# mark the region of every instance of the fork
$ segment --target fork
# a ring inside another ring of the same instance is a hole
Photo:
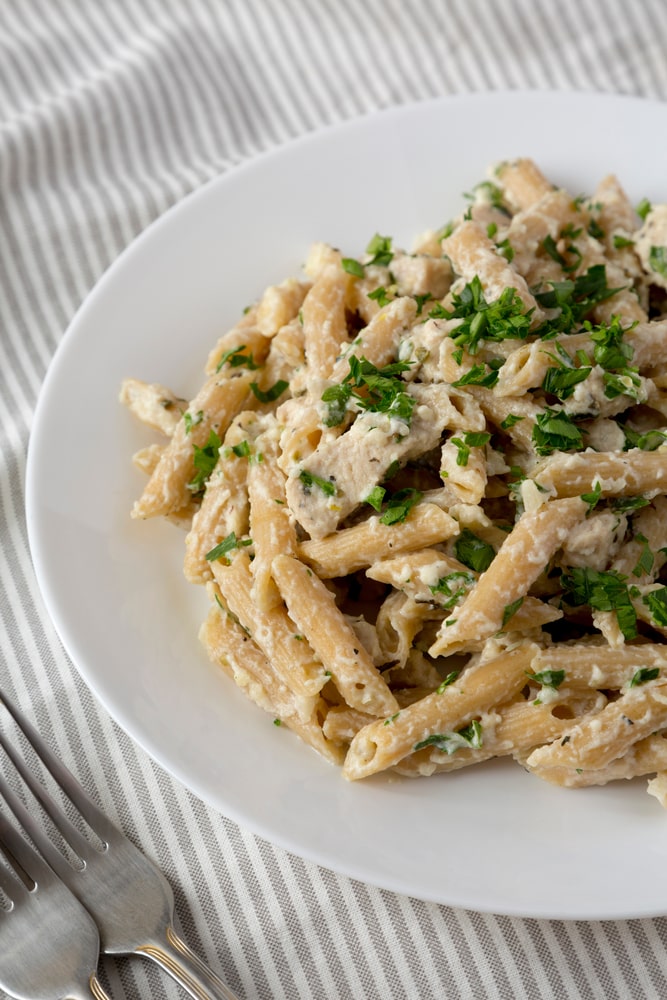
[[[102,952],[111,955],[139,955],[154,961],[196,1000],[238,1000],[177,934],[173,928],[174,900],[171,887],[161,872],[96,806],[73,775],[52,753],[40,735],[1,690],[0,699],[51,775],[102,843],[102,850],[97,849],[65,814],[29,769],[5,736],[0,732],[0,743],[27,785],[82,864],[76,868],[71,865],[0,775],[0,791],[18,820],[50,866],[89,912],[98,928]]]
[[[20,1000],[109,1000],[95,974],[99,956],[99,935],[95,923],[81,904],[45,862],[12,825],[4,815],[0,814],[0,850],[6,859],[13,874],[0,864],[0,887],[10,904],[8,909],[0,908],[0,935],[3,947],[0,989]]]

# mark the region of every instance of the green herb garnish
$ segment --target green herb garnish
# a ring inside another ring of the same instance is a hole
[[[441,694],[445,691],[445,689],[449,686],[458,678],[460,671],[456,670],[446,675],[446,676],[440,684],[436,689],[436,693]]]
[[[637,563],[631,572],[637,578],[650,573],[653,567],[655,558],[653,553],[650,548],[647,538],[642,533],[636,533],[634,538],[642,544],[641,553]]]
[[[647,198],[643,198],[639,203],[636,208],[636,212],[639,217],[644,221],[653,208],[650,202]]]
[[[658,667],[647,667],[643,668],[639,668],[634,674],[629,685],[631,687],[636,687],[655,679],[659,676],[660,672]]]
[[[491,388],[497,383],[499,376],[499,370],[504,362],[502,359],[494,359],[487,364],[482,363],[474,365],[470,370],[459,379],[450,384],[454,387],[461,387],[467,385],[479,385],[487,388]]]
[[[548,669],[540,672],[534,673],[526,671],[527,676],[533,681],[540,684],[541,686],[550,688],[555,690],[559,688],[563,682],[566,675],[565,670],[552,670]]]
[[[367,265],[387,266],[391,261],[393,257],[392,246],[392,238],[375,234],[366,248],[366,252],[372,256]]]
[[[386,491],[382,486],[377,485],[366,498],[365,497],[363,502],[367,503],[379,512],[382,506]]]
[[[663,586],[646,594],[642,599],[643,603],[649,608],[653,622],[660,627],[667,627],[667,587]]]
[[[216,372],[219,372],[226,363],[232,368],[241,367],[245,367],[251,370],[257,370],[260,366],[254,360],[252,352],[246,354],[242,353],[247,350],[246,345],[241,345],[230,349],[223,353],[216,367]]]
[[[260,388],[258,384],[254,382],[250,383],[250,387],[253,393],[260,402],[265,403],[275,402],[288,387],[289,383],[284,380],[277,380],[270,388],[265,391]]]
[[[239,540],[236,535],[233,531],[228,535],[216,546],[207,553],[205,558],[209,561],[216,561],[227,555],[233,550],[243,546],[248,546],[252,544],[252,539]]]
[[[588,505],[587,515],[591,513],[601,498],[602,487],[600,482],[598,481],[591,493],[586,493],[581,495],[581,499]]]
[[[605,611],[615,611],[619,627],[627,640],[637,636],[636,615],[626,583],[626,577],[615,571],[598,571],[585,567],[571,567],[568,573],[563,573],[561,577],[565,601],[572,606],[588,606],[594,610]]]
[[[457,571],[446,575],[438,580],[438,583],[430,587],[431,592],[435,594],[444,595],[446,600],[440,604],[445,609],[450,609],[466,594],[468,590],[476,581],[476,577],[469,573],[462,571]]]
[[[487,302],[480,279],[476,275],[460,292],[452,295],[453,310],[442,310],[446,319],[459,318],[463,321],[450,334],[456,345],[465,347],[470,354],[475,354],[483,341],[503,341],[507,339],[525,339],[530,332],[531,312],[526,312],[524,303],[514,288],[510,287],[504,289],[499,298],[492,302]]]
[[[507,624],[523,604],[524,598],[520,597],[504,607],[501,626],[504,629]]]
[[[634,246],[634,240],[631,239],[618,234],[613,236],[613,245],[615,249],[621,249],[630,247]]]
[[[364,265],[354,258],[342,258],[341,265],[344,271],[358,278],[364,278],[365,274]]]
[[[391,300],[384,286],[379,286],[379,287],[368,293],[368,298],[378,302],[378,304],[381,308],[387,305]]]
[[[557,355],[550,354],[549,357],[555,362],[555,366],[551,366],[545,374],[542,384],[542,388],[545,392],[557,396],[560,400],[565,400],[572,396],[576,385],[587,379],[593,369],[589,366],[575,367],[573,359],[562,346],[556,345]]]
[[[410,511],[423,497],[423,493],[413,488],[407,488],[398,491],[390,498],[385,511],[380,518],[380,523],[387,525],[391,525],[403,522],[407,517]]]
[[[413,750],[417,751],[429,746],[450,755],[463,748],[478,749],[482,747],[483,740],[481,723],[474,719],[466,726],[455,732],[445,732],[432,735],[414,745]]]
[[[313,485],[320,490],[327,496],[334,496],[336,492],[335,484],[330,480],[320,477],[304,469],[299,473],[299,481],[303,484],[305,493],[310,495]]]
[[[186,411],[183,415],[183,419],[184,421],[186,434],[190,434],[193,427],[197,426],[203,420],[204,414],[204,410],[199,410],[194,417],[190,411]]]
[[[467,528],[464,528],[454,544],[455,553],[458,560],[471,569],[479,573],[483,572],[488,568],[495,557],[496,553],[494,548]]]
[[[195,476],[186,486],[194,493],[199,493],[203,488],[206,482],[213,471],[218,461],[221,444],[221,440],[215,430],[211,429],[206,444],[201,447],[193,444],[193,462],[195,470]]]
[[[609,298],[618,292],[620,288],[608,288],[605,264],[592,265],[585,273],[573,279],[567,279],[561,282],[550,282],[550,288],[538,288],[534,290],[534,295],[538,303],[548,310],[558,310],[556,317],[546,321],[534,332],[543,339],[548,339],[556,336],[560,333],[570,333],[577,329],[585,316],[596,304]]]
[[[353,356],[348,359],[350,371],[342,383],[326,388],[321,398],[326,403],[328,412],[324,420],[325,426],[336,426],[343,421],[348,402],[352,397],[362,409],[378,412],[383,412],[402,420],[409,425],[416,400],[405,391],[405,384],[399,375],[410,368],[410,364],[406,362],[396,362],[379,369],[366,359]]]
[[[652,271],[659,274],[664,277],[667,277],[667,246],[651,246],[649,253],[649,264]]]
[[[544,456],[552,454],[556,450],[562,451],[581,450],[584,445],[581,431],[570,417],[564,411],[546,408],[542,413],[538,413],[532,433],[532,440],[537,454]]]

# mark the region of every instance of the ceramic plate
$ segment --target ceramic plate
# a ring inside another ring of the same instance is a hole
[[[443,224],[461,207],[463,195],[500,159],[531,155],[551,179],[575,193],[590,193],[603,175],[615,171],[633,199],[667,200],[667,106],[631,98],[561,93],[497,93],[443,99],[394,109],[318,132],[258,158],[208,184],[161,217],[116,261],[87,299],[61,343],[42,390],[29,449],[27,509],[34,562],[47,606],[66,648],[86,682],[121,726],[165,768],[220,812],[278,845],[343,874],[422,899],[479,910],[538,917],[607,918],[659,914],[667,908],[667,816],[645,791],[645,780],[574,792],[551,787],[502,761],[425,780],[375,778],[353,785],[243,697],[201,651],[196,634],[207,605],[205,593],[185,583],[182,571],[183,534],[169,523],[131,521],[129,511],[142,483],[129,458],[148,435],[116,401],[123,376],[162,382],[187,397],[198,387],[207,350],[266,286],[297,273],[311,242],[324,239],[356,257],[375,232],[392,235],[397,245],[410,246],[417,233]]]

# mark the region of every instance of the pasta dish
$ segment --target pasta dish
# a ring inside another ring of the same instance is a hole
[[[208,655],[278,726],[286,726],[354,781],[384,771],[423,777],[505,756],[552,784],[576,788],[647,775],[649,792],[667,807],[667,364],[667,205],[632,204],[616,176],[604,177],[590,196],[557,188],[529,158],[497,164],[467,196],[457,219],[419,236],[409,253],[377,233],[355,258],[323,242],[311,247],[301,275],[271,286],[210,349],[200,390],[188,401],[161,384],[125,379],[120,400],[160,437],[133,456],[146,478],[133,518],[165,517],[184,528],[184,576],[207,591],[210,607],[199,634]]]

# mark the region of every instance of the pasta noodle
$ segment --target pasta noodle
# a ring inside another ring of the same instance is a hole
[[[209,603],[199,637],[208,655],[248,697],[354,781],[384,772],[422,779],[504,756],[548,783],[578,789],[644,775],[651,795],[667,807],[667,366],[667,205],[632,204],[615,175],[603,177],[591,197],[574,197],[526,157],[495,166],[473,190],[462,213],[444,228],[423,234],[410,253],[378,233],[354,258],[322,242],[311,246],[302,274],[269,287],[213,345],[204,361],[201,388],[188,400],[163,385],[127,377],[120,388],[120,401],[157,438],[136,451],[134,463],[147,479],[131,514],[138,520],[161,515],[186,527],[184,573],[189,582],[203,586]]]

